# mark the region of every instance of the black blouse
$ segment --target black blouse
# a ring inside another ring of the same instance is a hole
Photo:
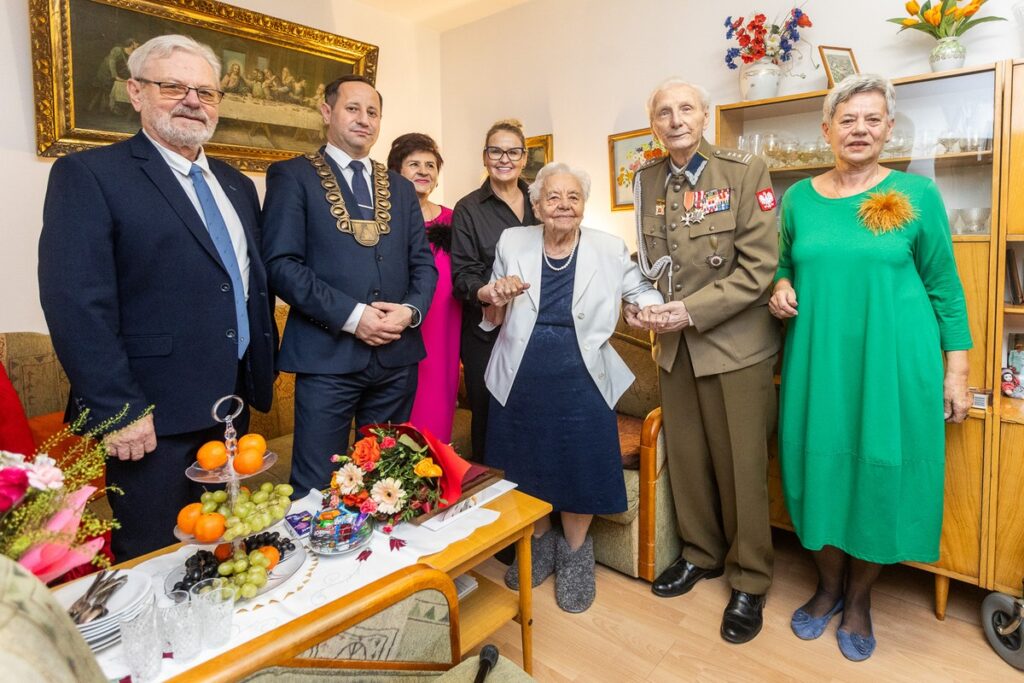
[[[537,223],[528,194],[528,185],[521,177],[517,184],[524,197],[524,215],[521,221],[508,204],[494,193],[488,177],[479,188],[462,198],[455,206],[452,221],[452,248],[451,253],[453,284],[453,296],[471,304],[464,307],[463,326],[477,327],[482,317],[481,307],[477,297],[478,290],[490,281],[496,245],[501,234],[506,228],[522,225],[533,225]]]

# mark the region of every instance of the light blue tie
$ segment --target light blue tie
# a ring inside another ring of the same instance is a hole
[[[189,174],[194,186],[205,220],[205,225],[223,264],[229,275],[233,289],[237,328],[238,359],[242,358],[250,341],[248,317],[243,284],[237,259],[226,224],[203,174],[203,169],[194,163],[190,169]]]

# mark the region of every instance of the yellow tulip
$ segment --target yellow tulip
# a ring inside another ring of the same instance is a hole
[[[915,18],[906,18],[902,20],[902,25],[907,27],[915,25],[919,23],[919,19]]]
[[[923,14],[923,17],[927,23],[937,27],[940,23],[941,17],[941,6],[937,6],[931,8]]]
[[[917,15],[920,10],[920,5],[914,0],[909,0],[905,6],[906,10],[909,14],[913,16]]]
[[[952,15],[956,12],[957,8],[956,6],[952,6],[946,10],[945,15],[946,16]]]
[[[443,473],[441,468],[433,462],[432,458],[427,457],[420,461],[414,468],[414,473],[418,476],[428,478],[440,477]]]

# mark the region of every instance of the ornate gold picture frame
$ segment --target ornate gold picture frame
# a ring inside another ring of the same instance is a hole
[[[358,73],[375,82],[379,47],[212,0],[29,0],[36,124],[37,152],[40,156],[53,157],[126,139],[139,130],[138,118],[126,96],[127,58],[134,46],[163,33],[182,33],[210,46],[223,62],[221,89],[228,92],[220,105],[218,129],[205,148],[208,153],[247,171],[263,171],[270,163],[319,149],[324,124],[319,109],[324,84],[343,74]]]
[[[611,211],[629,210],[633,209],[633,180],[635,172],[646,163],[665,155],[666,150],[654,136],[650,128],[645,128],[608,135],[608,146],[611,204]]]
[[[553,135],[550,134],[526,137],[526,149],[527,163],[521,175],[528,182],[532,183],[540,169],[545,165],[553,160]]]

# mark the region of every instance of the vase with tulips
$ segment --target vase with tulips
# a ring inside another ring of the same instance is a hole
[[[908,16],[893,18],[886,20],[901,26],[900,31],[911,29],[923,32],[935,38],[938,42],[931,52],[929,58],[932,71],[940,71],[962,66],[966,56],[966,50],[959,38],[968,30],[981,23],[1006,20],[1002,17],[994,16],[974,17],[988,0],[943,0],[933,3],[929,0],[922,5],[915,0],[910,0],[904,4]]]

